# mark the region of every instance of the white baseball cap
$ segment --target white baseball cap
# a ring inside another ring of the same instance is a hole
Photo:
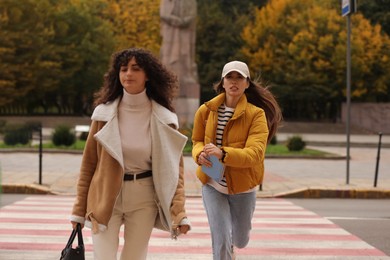
[[[246,78],[250,78],[250,74],[249,69],[246,63],[239,61],[232,61],[226,64],[225,65],[222,72],[222,78],[226,76],[229,73],[233,71],[235,71],[239,73]]]

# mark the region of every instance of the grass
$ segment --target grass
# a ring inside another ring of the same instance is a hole
[[[81,140],[77,140],[73,145],[69,146],[56,146],[52,143],[50,142],[45,143],[42,145],[44,149],[56,149],[73,150],[83,150],[85,145],[85,141]],[[37,144],[33,146],[38,148],[39,144],[38,146]]]
[[[282,144],[278,144],[274,145],[268,145],[266,151],[266,155],[279,156],[309,156],[318,157],[330,155],[329,153],[317,150],[311,149],[306,148],[300,151],[289,151],[286,145]],[[188,142],[184,149],[184,153],[190,154],[192,147]]]
[[[329,153],[317,150],[309,149],[306,148],[300,151],[289,151],[286,145],[280,144],[274,145],[267,145],[266,155],[279,156],[309,156],[318,157],[325,156],[329,155]],[[43,149],[49,149],[47,150],[53,149],[74,150],[78,150],[82,151],[84,149],[85,141],[77,140],[73,145],[69,146],[56,146],[50,142],[43,143]],[[0,141],[0,148],[5,148],[9,149],[16,148],[38,148],[39,146],[38,144],[30,145],[32,144],[22,145],[20,144],[11,146],[7,145]],[[191,154],[192,145],[188,142],[184,149],[184,154]]]
[[[43,149],[54,149],[73,150],[78,150],[82,151],[83,150],[85,145],[85,141],[79,140],[77,140],[73,145],[69,146],[56,146],[51,142],[44,142],[42,145]],[[38,150],[39,144],[34,144],[32,145],[31,143],[24,145],[20,144],[14,145],[7,145],[2,142],[0,142],[0,148],[10,149],[15,148],[37,148]]]
[[[330,154],[322,151],[312,149],[308,149],[306,148],[300,151],[289,151],[286,145],[278,144],[276,145],[268,145],[266,151],[266,155],[297,155],[316,156],[324,156]]]

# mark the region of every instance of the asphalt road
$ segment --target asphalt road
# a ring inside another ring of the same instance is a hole
[[[375,200],[371,199],[287,199],[290,201],[308,210],[312,211],[321,216],[328,219],[342,228],[353,234],[374,247],[379,249],[390,256],[390,199],[379,199]]]
[[[11,204],[15,202],[23,199],[28,196],[30,196],[30,194],[0,194],[0,208],[1,208],[7,205]]]

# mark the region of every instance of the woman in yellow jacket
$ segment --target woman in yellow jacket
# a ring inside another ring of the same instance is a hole
[[[219,95],[199,107],[195,115],[192,137],[193,145],[192,155],[195,161],[199,166],[196,173],[202,184],[202,195],[209,222],[212,238],[213,256],[215,260],[230,259],[234,258],[234,247],[243,248],[248,244],[251,227],[251,221],[255,207],[256,199],[256,192],[258,185],[262,183],[264,171],[264,158],[267,144],[276,132],[278,125],[282,118],[281,111],[275,99],[269,90],[263,87],[260,82],[251,81],[248,65],[239,61],[233,61],[226,64],[223,69],[221,81],[213,86]],[[212,167],[211,156],[215,156],[224,166],[224,171],[220,179],[212,178],[203,171],[201,167]]]

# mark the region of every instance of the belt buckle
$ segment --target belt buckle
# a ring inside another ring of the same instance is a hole
[[[125,179],[127,175],[129,177],[128,181],[135,181],[136,177],[136,174],[132,174],[132,172],[125,172]]]

